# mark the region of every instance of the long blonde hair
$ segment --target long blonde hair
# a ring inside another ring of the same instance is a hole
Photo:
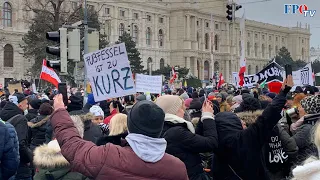
[[[110,129],[109,136],[113,136],[121,134],[127,131],[128,130],[127,125],[127,115],[120,113],[119,113],[115,115],[111,118],[110,123]]]

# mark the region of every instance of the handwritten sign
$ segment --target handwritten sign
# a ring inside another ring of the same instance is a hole
[[[155,93],[160,94],[161,93],[162,85],[162,76],[152,76],[140,74],[136,74],[136,91],[139,92],[144,92]]]
[[[136,93],[132,74],[126,50],[125,43],[120,43],[95,52],[84,55],[84,59],[86,67],[87,76],[90,82],[93,94],[96,101],[102,101],[110,98],[114,98],[129,95]]]

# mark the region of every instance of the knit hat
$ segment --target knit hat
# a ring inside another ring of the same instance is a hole
[[[17,105],[22,102],[22,101],[26,99],[25,95],[21,93],[18,92],[14,94],[9,96],[9,101]]]
[[[95,105],[96,104],[93,93],[89,93],[91,94],[88,94],[87,99],[88,97],[87,102],[87,103],[91,105]]]
[[[159,138],[161,134],[163,128],[165,115],[162,109],[151,101],[143,100],[144,101],[137,102],[132,108],[128,115],[127,124],[129,133],[133,133],[140,134],[150,137],[155,138]]]
[[[95,105],[91,107],[89,111],[91,112],[89,113],[91,113],[95,116],[102,116],[104,119],[104,113],[100,106]]]
[[[184,101],[185,103],[186,108],[189,108],[190,106],[190,104],[193,99],[191,98],[189,98]]]
[[[312,96],[308,96],[306,97],[300,102],[302,106],[307,114],[315,114],[320,113],[320,95],[314,95]]]
[[[32,99],[34,100],[31,100],[29,104],[30,104],[30,106],[34,109],[39,109],[41,104],[41,100],[37,99]]]
[[[157,99],[156,104],[166,113],[176,115],[179,110],[182,107],[183,101],[179,96],[169,95],[164,95],[166,96],[162,96]]]

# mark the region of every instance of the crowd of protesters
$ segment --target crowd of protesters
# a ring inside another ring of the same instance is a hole
[[[71,92],[66,107],[60,94],[35,94],[30,91],[22,93],[17,92],[2,97],[0,107],[0,179],[20,180],[101,179],[134,179],[211,180],[280,180],[284,179],[305,180],[320,179],[320,163],[318,150],[320,149],[320,127],[317,122],[320,118],[320,96],[317,87],[294,87],[292,77],[288,76],[279,92],[274,93],[260,87],[236,89],[223,88],[209,92],[204,89],[197,90],[190,87],[173,90],[167,89],[161,94],[138,94],[96,102],[92,94],[88,94],[88,100],[83,105],[83,93],[79,91]]]

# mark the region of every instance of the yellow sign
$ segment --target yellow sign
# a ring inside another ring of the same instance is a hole
[[[15,91],[16,88],[18,91],[18,92],[22,92],[22,87],[20,81],[19,83],[13,84],[8,84],[8,89],[10,94],[13,94]]]
[[[88,94],[92,93],[92,91],[90,83],[87,83],[86,88],[86,90]]]

